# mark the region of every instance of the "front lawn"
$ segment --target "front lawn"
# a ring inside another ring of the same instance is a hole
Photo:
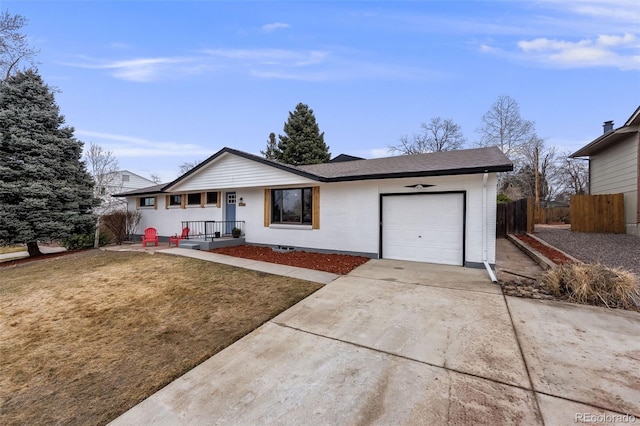
[[[167,384],[321,287],[317,284],[188,258],[127,252],[108,252],[92,250],[55,259],[38,261],[26,265],[0,269],[0,420],[0,424],[105,424]]]

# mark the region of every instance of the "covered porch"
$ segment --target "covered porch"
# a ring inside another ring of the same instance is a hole
[[[178,243],[178,247],[183,248],[188,248],[200,250],[209,250],[217,248],[242,245],[245,245],[245,221],[181,221],[181,229],[189,228],[187,236],[183,239],[179,239]]]

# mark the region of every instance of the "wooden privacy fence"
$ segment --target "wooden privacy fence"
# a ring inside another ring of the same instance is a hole
[[[524,198],[513,202],[497,205],[496,238],[505,238],[507,234],[524,234],[528,232],[533,232],[534,223],[533,218],[533,202],[531,198]]]
[[[570,203],[571,231],[576,232],[607,233],[625,233],[626,230],[624,212],[624,194],[618,194],[586,195],[573,195],[570,199]]]

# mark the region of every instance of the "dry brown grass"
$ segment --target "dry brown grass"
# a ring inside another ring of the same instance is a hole
[[[559,266],[546,272],[542,279],[543,284],[557,296],[568,296],[569,300],[579,303],[595,305],[602,305],[612,308],[622,308],[627,309],[635,307],[634,298],[640,295],[636,274],[620,269],[607,267],[600,264],[577,264],[573,263]]]
[[[91,251],[0,270],[0,424],[105,424],[173,380],[319,288],[318,284],[191,259],[171,256]]]

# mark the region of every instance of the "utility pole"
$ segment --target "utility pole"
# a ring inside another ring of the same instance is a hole
[[[535,169],[534,173],[535,179],[535,187],[534,191],[535,197],[535,216],[540,217],[540,201],[539,168],[539,148],[536,143],[534,150],[534,167]]]

